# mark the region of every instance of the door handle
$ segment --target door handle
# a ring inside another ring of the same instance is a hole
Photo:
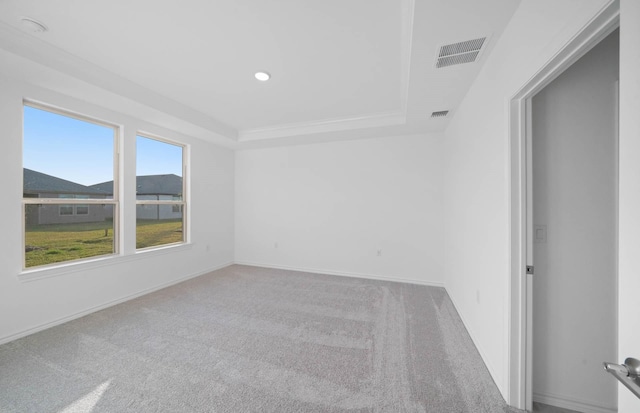
[[[640,360],[633,358],[627,358],[623,364],[619,364],[604,362],[604,369],[610,373],[640,399]]]

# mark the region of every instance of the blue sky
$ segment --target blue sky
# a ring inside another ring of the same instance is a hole
[[[23,167],[85,185],[90,185],[113,180],[114,130],[111,128],[63,116],[31,107],[24,106],[24,126]],[[171,174],[182,175],[182,147],[168,144],[147,138],[137,137],[137,146],[136,171],[137,175]]]
[[[178,176],[182,176],[182,147],[139,136],[138,135],[136,149],[136,173],[138,176],[145,175],[170,174],[174,174]]]

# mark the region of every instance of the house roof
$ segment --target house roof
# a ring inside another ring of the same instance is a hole
[[[181,195],[183,192],[182,178],[174,174],[169,174],[167,175],[159,175],[137,176],[136,182],[137,194],[141,195],[148,194]]]
[[[136,176],[136,191],[137,195],[178,195],[183,193],[183,189],[182,178],[174,174],[164,174],[160,175],[156,175]],[[113,181],[109,181],[89,186],[92,188],[108,193],[113,193]]]
[[[89,194],[106,195],[107,193],[98,188],[90,187],[43,173],[25,168],[23,168],[23,193],[46,193],[69,194]]]

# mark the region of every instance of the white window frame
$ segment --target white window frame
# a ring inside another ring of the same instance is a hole
[[[172,210],[173,213],[179,213],[177,212],[183,213],[184,209],[184,206],[182,205],[173,205]],[[183,191],[184,189],[184,182],[183,183]],[[173,200],[176,200],[174,195]],[[184,200],[184,193],[182,197]],[[184,178],[182,179],[184,180]],[[183,149],[184,151],[184,148]]]
[[[60,204],[58,207],[58,215],[61,216],[73,216],[74,214],[74,206],[70,204]],[[58,196],[61,199],[70,199],[74,196],[66,194],[62,194]],[[70,208],[70,213],[62,212],[64,211],[62,210],[67,211],[68,208]]]
[[[140,137],[157,141],[163,143],[177,146],[182,148],[182,200],[139,200],[136,193],[136,214],[138,205],[142,205],[146,208],[162,205],[172,205],[172,212],[176,207],[181,209],[182,215],[182,241],[158,245],[142,248],[136,248],[136,252],[141,252],[173,246],[188,244],[190,234],[188,228],[189,217],[188,216],[188,195],[187,190],[188,186],[188,155],[189,145],[184,143],[172,140],[150,133],[138,131],[135,138]],[[137,243],[137,224],[136,226],[136,245]]]
[[[121,131],[121,126],[100,120],[68,110],[34,101],[24,99],[22,103],[23,113],[26,106],[82,121],[113,129],[113,194],[111,199],[99,199],[51,198],[34,198],[22,197],[22,267],[23,271],[56,267],[119,255],[121,250],[120,245],[120,220],[119,213],[120,209],[119,188],[119,146]],[[41,265],[29,267],[26,266],[26,205],[55,205],[64,206],[71,205],[73,209],[71,215],[75,215],[77,205],[112,205],[113,211],[113,252],[108,254]],[[24,134],[21,140],[24,144]]]
[[[79,205],[75,205],[75,207],[74,211],[75,215],[81,215],[81,216],[85,215],[89,216],[89,205],[87,204],[77,204]],[[90,195],[80,195],[78,194],[74,196],[74,198],[79,199],[90,199]],[[80,214],[79,209],[83,207],[87,208],[86,209],[86,213],[81,213]]]

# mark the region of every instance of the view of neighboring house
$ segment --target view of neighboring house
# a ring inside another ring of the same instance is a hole
[[[136,176],[136,200],[162,201],[173,201],[182,199],[183,185],[182,178],[174,174],[164,174],[160,175]],[[137,219],[142,220],[154,220],[177,219],[182,218],[182,211],[180,205],[153,205],[143,204],[137,206]],[[113,193],[113,181],[109,181],[90,186],[90,187],[107,193]]]
[[[110,195],[99,189],[93,188],[29,169],[23,167],[23,192],[25,198],[50,198],[83,199],[105,199]],[[26,209],[26,225],[60,224],[71,223],[99,222],[105,220],[109,214],[104,205],[62,204],[52,205],[42,204],[40,205],[28,205]]]
[[[39,172],[24,168],[24,183],[23,190],[25,198],[107,199],[113,197],[113,180],[88,186],[83,185]],[[81,204],[55,205],[27,205],[26,222],[27,226],[49,224],[99,222],[113,218],[112,205],[85,205]],[[174,174],[137,176],[137,200],[161,201],[166,200],[181,200],[183,189],[182,178]],[[152,220],[181,219],[182,215],[181,205],[154,205],[142,204],[137,206],[137,219]]]

